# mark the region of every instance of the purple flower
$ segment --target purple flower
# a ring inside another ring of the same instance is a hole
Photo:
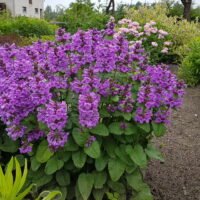
[[[27,128],[24,126],[19,126],[13,125],[11,126],[6,129],[8,136],[12,138],[13,140],[17,140],[18,138],[22,138],[25,134]]]
[[[121,122],[123,123],[120,123],[120,128],[125,130],[127,128],[127,124],[125,122]]]
[[[63,132],[65,131],[57,130],[56,131],[52,131],[48,133],[47,138],[48,143],[50,148],[54,151],[56,151],[60,148],[64,147],[64,146],[66,143],[67,142],[69,133]]]
[[[45,107],[43,108],[38,108],[38,120],[46,124],[52,130],[62,130],[65,126],[67,122],[67,106],[65,102],[58,102],[50,101],[49,103],[45,104]]]
[[[32,150],[32,145],[26,142],[22,142],[22,145],[19,149],[20,153],[22,154],[26,154],[31,152]]]
[[[154,114],[154,121],[157,123],[163,123],[168,124],[169,122],[169,120],[168,119],[170,114],[171,114],[170,110],[160,110],[155,113]]]
[[[79,95],[79,103],[78,107],[79,111],[79,122],[81,125],[81,126],[89,128],[95,127],[98,124],[99,120],[99,115],[98,108],[100,100],[100,96],[97,94],[93,92],[90,93],[85,95],[83,94]]]
[[[145,123],[149,123],[151,120],[153,115],[152,110],[145,109],[141,107],[138,107],[136,111],[135,118],[134,118],[136,122],[138,122],[142,124]]]
[[[46,134],[42,131],[38,130],[36,131],[32,131],[29,133],[28,134],[28,142],[32,142],[36,141],[42,137],[46,136],[44,135]]]
[[[87,141],[85,145],[86,148],[87,146],[87,148],[91,146],[94,141],[96,141],[96,137],[94,136],[90,136]]]

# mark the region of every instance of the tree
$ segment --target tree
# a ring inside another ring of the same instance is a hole
[[[96,9],[94,4],[89,0],[76,0],[76,2],[71,3],[69,7],[69,8],[66,9],[63,14],[59,15],[57,19],[59,22],[63,22],[67,25],[63,25],[63,26],[68,32],[75,33],[78,29],[87,30],[91,28],[103,29],[105,26],[108,20],[108,16],[100,12]]]
[[[47,6],[44,12],[44,18],[49,21],[53,19],[54,17],[54,11],[53,11],[51,6],[47,5]]]
[[[110,11],[110,8],[112,13],[114,13],[115,10],[115,0],[109,0],[109,3],[108,6],[106,7],[106,13],[109,14]],[[111,9],[112,8],[112,9]]]
[[[172,7],[169,8],[169,16],[176,16],[181,17],[183,14],[184,7],[183,7],[182,3],[176,2],[175,2]]]
[[[183,17],[189,21],[190,21],[191,17],[191,10],[192,0],[181,0],[182,3],[184,7]]]

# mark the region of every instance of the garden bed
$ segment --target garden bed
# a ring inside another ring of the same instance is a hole
[[[157,161],[151,162],[150,166],[147,173],[147,179],[150,184],[156,200],[199,200],[200,198],[200,147],[200,86],[195,88],[187,88],[185,97],[184,104],[180,110],[174,112],[172,118],[172,122],[168,128],[168,133],[162,138],[156,142],[158,146],[161,146],[164,154],[165,159],[165,163],[160,163]]]

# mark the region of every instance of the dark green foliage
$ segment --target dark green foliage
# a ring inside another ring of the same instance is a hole
[[[200,38],[197,38],[191,42],[188,47],[189,50],[187,55],[186,56],[183,60],[181,65],[179,69],[179,74],[180,78],[184,79],[187,84],[191,86],[196,86],[194,85],[200,84]]]
[[[50,24],[46,21],[41,19],[30,18],[24,17],[18,17],[14,18],[10,17],[0,17],[0,35],[7,35],[14,34],[27,37],[31,37],[35,36],[40,37],[44,35],[54,35],[57,28],[57,26]]]
[[[59,16],[57,20],[58,21],[66,23],[66,25],[62,25],[67,31],[73,33],[77,31],[79,29],[88,30],[86,29],[95,28],[100,29],[104,28],[107,22],[109,17],[104,14],[101,13],[95,9],[93,4],[88,0],[77,0],[76,2],[71,4],[69,8],[67,9],[66,10],[64,14]]]

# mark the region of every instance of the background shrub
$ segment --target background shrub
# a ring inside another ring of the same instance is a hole
[[[183,61],[179,69],[179,74],[180,78],[184,79],[188,85],[194,86],[200,83],[200,38],[196,38],[186,47],[187,49],[187,54],[183,60]]]
[[[101,13],[94,8],[94,4],[87,0],[82,0],[74,3],[70,4],[70,7],[67,9],[66,10],[64,14],[59,16],[57,20],[65,23],[67,24],[62,26],[68,31],[68,32],[73,33],[77,31],[79,29],[86,30],[91,28],[104,29],[109,17],[102,13]]]
[[[174,50],[173,48],[173,53],[179,55],[177,56],[182,56],[183,52],[184,54],[184,49],[185,45],[189,44],[191,40],[192,40],[196,37],[200,36],[200,25],[196,22],[189,22],[185,20],[184,21],[181,17],[177,18],[176,16],[172,17],[168,17],[168,13],[169,11],[165,5],[161,4],[158,4],[154,7],[147,7],[143,6],[138,8],[139,9],[132,8],[127,11],[127,15],[126,17],[135,21],[137,21],[142,24],[144,24],[150,20],[152,20],[156,22],[158,27],[167,31],[170,35],[172,39]]]
[[[154,64],[162,62],[169,63],[171,60],[171,52],[172,44],[170,35],[165,30],[159,29],[154,21],[150,21],[144,25],[141,25],[137,22],[125,18],[121,20],[120,20],[116,28],[117,31],[116,36],[121,35],[126,35],[127,39],[133,43],[138,43],[142,44],[143,47],[148,56],[150,63]]]
[[[3,35],[17,34],[18,35],[27,37],[31,37],[35,36],[40,37],[43,35],[54,35],[57,28],[57,26],[55,25],[50,24],[46,21],[41,19],[30,18],[24,17],[19,17],[13,18],[9,16],[2,15],[1,17],[0,15],[0,34]]]

